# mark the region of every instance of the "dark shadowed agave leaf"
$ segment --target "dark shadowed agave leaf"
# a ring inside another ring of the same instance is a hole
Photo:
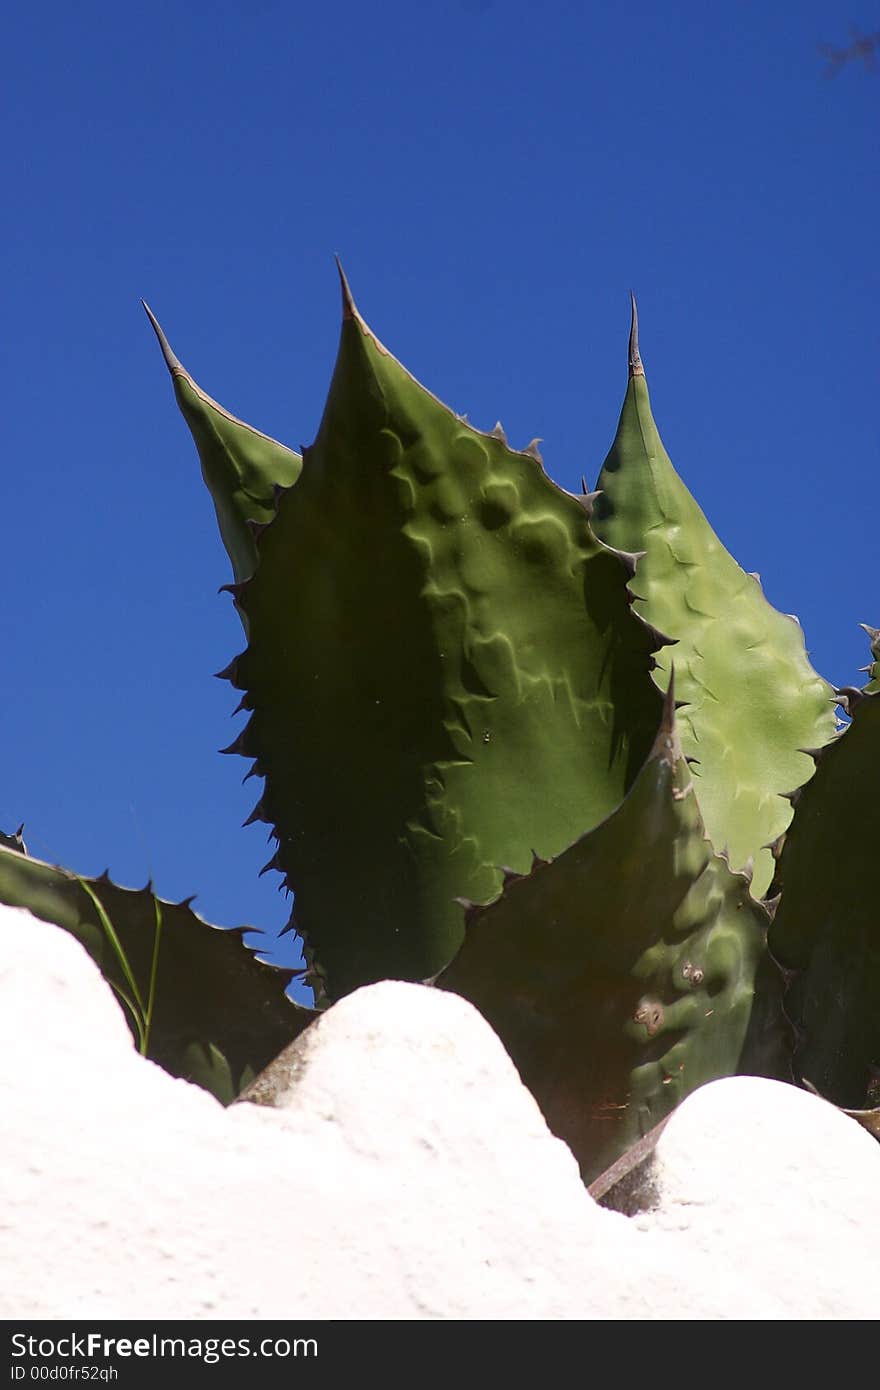
[[[549,862],[537,860],[526,876],[510,876],[496,902],[468,910],[466,938],[460,952],[435,983],[469,998],[496,1030],[554,1132],[570,1145],[588,1182],[649,1131],[698,1085],[741,1069],[783,1074],[786,1062],[778,1029],[772,1041],[765,1026],[768,1011],[779,1017],[779,987],[772,984],[753,1020],[753,996],[766,956],[767,911],[750,895],[747,875],[733,872],[707,840],[690,772],[679,745],[672,699],[668,698],[661,727],[649,757],[624,802],[612,815]]]
[[[753,894],[760,897],[769,887],[774,865],[768,846],[784,830],[792,815],[785,794],[808,778],[813,767],[804,749],[821,748],[835,733],[832,689],[809,665],[798,620],[774,610],[763,595],[757,576],[745,573],[721,543],[667,456],[654,421],[638,345],[637,320],[633,303],[629,382],[615,439],[598,478],[593,524],[599,538],[627,550],[642,551],[633,587],[638,594],[637,612],[678,642],[658,663],[657,679],[664,687],[673,658],[682,702],[681,735],[685,753],[699,761],[693,770],[708,834],[717,848],[726,849],[735,868],[753,861]]]
[[[232,563],[235,581],[241,582],[253,573],[256,556],[252,526],[266,524],[275,513],[275,488],[290,486],[297,480],[302,464],[301,456],[233,416],[200,388],[176,357],[151,309],[144,303],[170,373],[179,407],[193,435],[201,460],[203,477],[213,499],[222,538]]]
[[[122,888],[105,877],[84,880],[68,871],[30,857],[15,849],[0,845],[0,903],[27,908],[36,916],[64,928],[82,943],[122,1002],[140,1051],[174,1075],[198,1083],[226,1104],[311,1021],[313,1013],[294,1004],[284,994],[292,973],[262,962],[243,942],[243,928],[226,930],[211,926],[193,912],[188,902],[176,904],[159,900],[149,887],[139,891]],[[145,1038],[144,1015],[150,1015]]]
[[[875,693],[880,692],[880,629],[871,627],[865,624],[861,624],[870,641],[872,661],[865,669],[868,675],[868,680],[864,688],[865,693]]]
[[[880,891],[877,873],[877,854],[880,832],[880,694],[870,681],[865,693],[849,692],[850,726],[817,755],[815,774],[796,798],[794,818],[782,842],[774,890],[782,895],[769,936],[770,950],[788,974],[784,1008],[796,1030],[795,1075],[826,1098],[852,1111],[876,1110],[880,1102]]]
[[[451,958],[463,938],[457,895],[485,901],[498,891],[501,862],[525,869],[533,847],[548,856],[571,841],[573,827],[592,826],[619,804],[651,745],[661,700],[649,674],[658,637],[632,613],[627,586],[633,563],[596,540],[582,502],[552,484],[534,451],[512,451],[499,428],[488,435],[475,430],[422,387],[373,336],[344,288],[344,315],[338,357],[320,430],[295,486],[280,496],[276,518],[257,537],[258,563],[254,578],[233,590],[249,632],[249,648],[228,670],[253,716],[232,749],[252,758],[267,787],[254,815],[272,824],[279,848],[272,862],[296,896],[296,923],[317,959],[332,999],[374,979],[431,977]]]

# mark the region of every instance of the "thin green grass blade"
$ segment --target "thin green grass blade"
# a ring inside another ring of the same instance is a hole
[[[153,1016],[155,1005],[156,985],[158,974],[158,966],[162,927],[162,912],[159,898],[154,894],[155,925],[153,955],[151,965],[149,987],[145,1016],[145,1034],[143,1050],[145,1055],[148,1050]]]
[[[295,1005],[284,995],[292,973],[262,962],[243,942],[244,928],[224,930],[210,925],[194,913],[188,902],[173,904],[158,899],[149,886],[139,891],[122,888],[106,877],[90,880],[0,845],[0,902],[26,908],[39,918],[57,924],[80,941],[125,1004],[140,1051],[173,1074],[203,1085],[225,1102],[274,1058],[311,1020],[314,1012]]]
[[[129,962],[116,931],[97,894],[87,881],[77,875],[77,881],[93,903],[102,927],[115,955],[128,987],[136,1003],[142,1034],[146,1012],[143,1001]]]

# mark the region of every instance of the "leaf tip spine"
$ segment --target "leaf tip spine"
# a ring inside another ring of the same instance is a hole
[[[185,372],[181,363],[171,348],[161,326],[146,301],[141,298],[141,303],[153,328],[169,372],[173,375],[177,372]]]
[[[340,282],[342,301],[342,315],[343,321],[359,319],[359,315],[353,299],[348,281],[339,256],[335,254],[334,258]]]
[[[629,339],[628,356],[629,377],[645,376],[644,369],[639,350],[639,338],[638,313],[635,295],[631,289],[630,293],[631,307],[631,322]]]

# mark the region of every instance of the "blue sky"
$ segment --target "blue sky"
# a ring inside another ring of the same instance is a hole
[[[33,853],[136,885],[152,874],[163,897],[197,893],[200,911],[223,924],[250,922],[274,936],[288,917],[272,876],[255,877],[267,857],[264,827],[239,828],[257,796],[240,760],[216,756],[235,734],[233,691],[211,677],[243,644],[229,597],[215,592],[230,577],[193,447],[138,298],[148,299],[195,380],[238,415],[295,447],[314,438],[335,356],[339,315],[333,252],[341,255],[361,311],[387,345],[434,392],[483,429],[501,418],[514,445],[542,435],[546,469],[566,487],[595,479],[613,434],[625,386],[629,286],[639,297],[642,347],[656,419],[677,468],[743,568],[760,571],[770,601],[801,618],[815,666],[835,684],[855,683],[868,652],[858,621],[880,624],[875,558],[880,485],[876,420],[879,79],[853,63],[828,80],[816,45],[849,43],[849,17],[871,31],[880,20],[826,3],[533,4],[467,0],[436,4],[161,3],[34,3],[9,9],[4,24],[4,325],[6,706],[0,829],[25,821]]]

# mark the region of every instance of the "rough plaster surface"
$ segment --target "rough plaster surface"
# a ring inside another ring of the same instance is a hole
[[[225,1110],[211,1097],[136,1056],[120,1008],[84,951],[70,936],[20,910],[0,910],[0,1318],[217,1318],[232,1317],[577,1319],[874,1317],[880,1270],[873,1234],[880,1219],[880,1145],[816,1098],[770,1082],[738,1078],[706,1087],[683,1105],[663,1132],[646,1186],[657,1206],[632,1218],[600,1207],[588,1196],[567,1147],[553,1137],[494,1034],[471,1006],[447,993],[390,981],[358,992],[334,1007],[310,1036],[298,1078],[279,1110],[244,1104]]]
[[[876,1319],[880,1289],[880,1258],[876,1238],[880,1216],[880,1144],[866,1130],[828,1104],[798,1088],[756,1078],[735,1077],[702,1088],[679,1108],[662,1134],[646,1174],[653,1210],[634,1216],[635,1228],[649,1234],[682,1232],[690,1250],[723,1251],[727,1264],[747,1273],[757,1298],[776,1296],[790,1318],[856,1317]]]

